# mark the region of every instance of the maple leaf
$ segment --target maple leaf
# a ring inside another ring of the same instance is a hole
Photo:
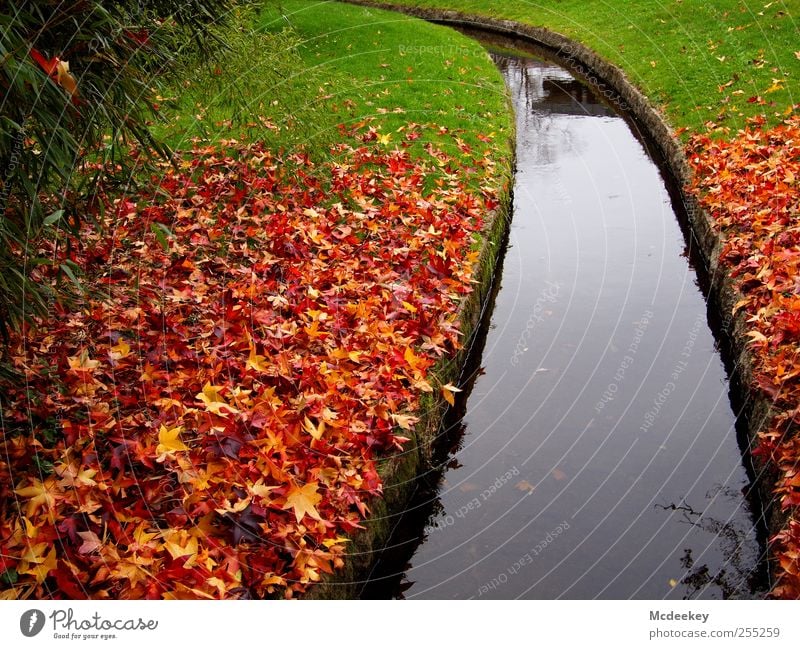
[[[191,536],[184,530],[171,530],[164,533],[164,547],[174,559],[180,559],[186,557],[187,561],[184,564],[184,568],[194,564],[199,547],[198,540],[195,536]]]
[[[445,399],[450,406],[455,406],[455,399],[454,394],[463,391],[449,383],[442,386],[442,394]]]
[[[54,469],[56,474],[62,478],[58,483],[58,487],[65,488],[80,486],[96,486],[97,482],[94,479],[97,473],[97,469],[80,469],[76,462],[68,465],[57,465]]]
[[[259,479],[256,483],[249,487],[249,491],[254,495],[264,500],[269,501],[271,496],[271,492],[278,488],[274,486],[267,486],[263,484],[263,480]]]
[[[141,523],[133,533],[133,543],[130,543],[129,550],[133,552],[156,548],[156,543],[154,540],[158,537],[158,533],[150,533],[146,531],[146,527],[144,523]]]
[[[304,417],[303,429],[309,434],[316,440],[320,440],[324,434],[326,423],[325,425],[325,421],[320,421],[316,426],[308,417]]]
[[[754,344],[759,343],[759,344],[768,342],[768,338],[762,333],[756,330],[754,330],[747,333],[746,335],[751,338],[751,342]]]
[[[112,571],[115,577],[129,580],[132,587],[136,586],[143,583],[146,583],[150,575],[144,568],[138,565],[139,559],[135,558],[134,560],[120,562]]]
[[[113,346],[110,350],[109,355],[111,359],[117,361],[122,359],[126,357],[130,354],[131,349],[129,345],[121,338],[117,345]]]
[[[223,507],[215,508],[215,511],[220,514],[233,513],[238,513],[248,508],[251,502],[251,498],[248,497],[237,501],[232,504],[226,499]]]
[[[43,55],[35,48],[31,48],[30,55],[48,76],[56,76],[57,72],[57,67],[60,60],[57,56],[50,59],[45,59]]]
[[[534,491],[536,487],[527,480],[523,479],[516,483],[515,488],[521,491],[524,491],[529,493]]]
[[[419,421],[419,418],[412,415],[396,414],[392,414],[391,417],[392,419],[397,425],[406,430],[413,430],[413,425]]]
[[[56,66],[57,83],[63,87],[73,98],[77,93],[77,83],[74,77],[69,70],[69,61],[59,60]]]
[[[230,405],[219,395],[219,391],[225,388],[222,386],[217,386],[206,383],[201,392],[194,396],[204,403],[207,411],[223,416],[229,413],[238,413],[239,411],[234,407]]]
[[[323,541],[323,545],[329,549],[335,546],[339,545],[343,545],[351,541],[346,537],[338,536],[332,539],[327,539]]]
[[[50,551],[45,555],[42,554],[49,544],[43,543],[31,547],[22,557],[22,562],[18,569],[19,574],[26,574],[34,576],[37,583],[42,583],[51,571],[56,569],[58,561],[55,546],[50,546]]]
[[[55,482],[53,478],[47,478],[44,482],[34,479],[33,485],[16,489],[15,493],[25,498],[30,498],[27,505],[26,512],[26,517],[31,518],[41,507],[52,508],[55,502],[55,497],[54,492]]]
[[[78,532],[78,534],[84,541],[77,551],[81,554],[88,554],[100,550],[104,544],[99,537],[92,531]]]
[[[82,350],[78,356],[67,358],[70,369],[75,370],[94,370],[100,365],[100,361],[90,359],[87,350]]]
[[[156,454],[159,456],[157,461],[163,461],[166,456],[172,453],[180,451],[186,451],[191,450],[180,440],[180,435],[182,431],[182,426],[177,426],[169,429],[162,424],[159,430],[159,443],[156,449]]]
[[[404,352],[404,357],[406,361],[411,368],[415,370],[421,369],[424,365],[424,359],[414,353],[414,351],[409,347],[407,347]]]
[[[258,355],[256,352],[255,347],[251,347],[246,366],[259,372],[266,373],[270,371],[271,366],[267,361],[268,359],[262,355]]]
[[[300,487],[296,485],[292,485],[286,497],[286,502],[283,509],[293,508],[297,522],[301,522],[304,516],[307,515],[316,520],[321,520],[321,517],[316,509],[316,505],[322,500],[322,496],[318,492],[319,482],[312,482]]]

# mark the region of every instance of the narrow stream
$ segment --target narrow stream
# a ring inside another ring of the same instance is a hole
[[[737,441],[726,373],[707,321],[707,308],[662,176],[629,125],[591,90],[559,66],[533,56],[493,54],[511,90],[517,114],[517,169],[510,239],[478,373],[453,438],[456,447],[433,490],[421,489],[417,502],[395,526],[396,534],[362,596],[420,598],[751,598],[764,596],[763,549],[747,496],[748,478]]]

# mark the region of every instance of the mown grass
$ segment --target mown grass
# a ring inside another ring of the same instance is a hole
[[[469,147],[487,148],[477,136],[495,133],[499,157],[510,154],[507,144],[512,127],[502,78],[480,45],[454,31],[397,14],[337,3],[292,0],[265,3],[259,10],[239,13],[225,38],[231,47],[217,62],[188,69],[183,84],[163,90],[165,122],[155,128],[174,148],[189,148],[192,138],[211,140],[230,138],[263,140],[277,150],[308,149],[313,155],[326,156],[332,144],[342,139],[338,125],[352,126],[368,118],[387,146],[402,139],[402,131],[409,123],[434,124],[446,128],[436,145],[455,147],[454,133]],[[430,137],[412,144],[411,153],[420,153]]]
[[[453,9],[468,13],[515,20],[551,29],[583,43],[626,71],[631,81],[658,105],[676,127],[702,131],[709,120],[734,129],[743,126],[747,117],[764,114],[770,124],[778,122],[790,106],[800,102],[800,4],[797,0],[774,1],[762,0],[662,0],[608,0],[601,2],[578,0],[519,1],[498,3],[490,0],[385,0],[399,6],[430,7]]]

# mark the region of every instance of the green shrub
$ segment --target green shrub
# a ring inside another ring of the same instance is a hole
[[[9,327],[18,327],[30,317],[43,314],[63,292],[52,278],[68,278],[73,284],[78,282],[69,263],[60,265],[54,273],[41,274],[38,270],[55,262],[34,257],[42,241],[55,241],[64,228],[74,228],[92,214],[92,196],[103,169],[114,169],[122,181],[129,181],[131,167],[139,162],[129,156],[129,147],[135,143],[146,153],[168,154],[166,148],[151,137],[148,125],[156,113],[153,106],[154,83],[175,74],[177,60],[209,58],[220,43],[215,27],[224,21],[232,0],[110,0],[10,0],[0,10],[0,200],[0,332],[7,341]]]

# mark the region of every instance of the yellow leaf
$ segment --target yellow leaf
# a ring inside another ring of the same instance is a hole
[[[226,513],[237,513],[245,510],[251,504],[251,498],[248,497],[242,500],[237,500],[232,506],[227,498],[224,501],[224,506],[215,509],[216,512],[222,515]]]
[[[62,61],[64,60],[58,62],[56,69],[57,75],[57,81],[72,97],[77,93],[77,83],[74,77],[69,71],[69,65],[68,61]]]
[[[119,360],[126,357],[130,354],[130,346],[122,339],[120,339],[119,343],[110,349],[110,357],[114,360]]]
[[[188,557],[188,561],[184,564],[185,568],[194,563],[198,549],[198,543],[197,538],[193,536],[189,536],[185,530],[176,530],[165,534],[164,547],[174,559],[178,559]]]
[[[146,532],[145,524],[143,522],[133,533],[135,543],[141,548],[149,547],[153,547],[156,545],[152,541],[157,535],[157,533],[152,533]]]
[[[335,545],[340,545],[348,543],[350,539],[340,536],[335,537],[337,538],[331,539],[326,539],[323,543],[328,549]]]
[[[44,562],[46,558],[43,553],[47,549],[48,545],[47,543],[39,543],[28,547],[27,551],[19,558],[25,562],[38,564]]]
[[[316,440],[318,440],[322,438],[326,425],[324,421],[320,421],[316,427],[313,423],[308,417],[305,417],[303,425],[303,429],[308,433]]]
[[[211,577],[206,580],[206,582],[209,586],[217,590],[217,594],[219,598],[223,598],[227,591],[227,585],[224,581],[217,577]]]
[[[752,339],[751,342],[758,343],[764,343],[768,342],[767,336],[758,331],[754,330],[747,333],[746,335]]]
[[[125,561],[118,564],[112,572],[114,576],[119,578],[128,579],[132,587],[134,587],[140,583],[147,583],[149,575],[145,569],[141,568],[132,561]],[[134,561],[138,561],[137,557]]]
[[[420,378],[412,381],[412,388],[426,392],[433,392],[434,390],[430,383],[424,379]],[[419,376],[422,374],[418,371],[415,375]]]
[[[786,81],[783,79],[772,79],[772,85],[764,93],[771,93],[783,90],[783,85]]]
[[[442,394],[445,399],[451,406],[455,405],[454,393],[463,391],[449,383],[442,386]]]
[[[27,538],[31,539],[35,538],[38,533],[38,527],[34,525],[25,517],[23,517],[25,528],[25,534]]]
[[[55,486],[53,478],[47,478],[44,483],[36,479],[33,480],[33,485],[15,490],[15,493],[25,498],[30,498],[26,510],[26,516],[30,518],[42,507],[48,508],[52,508],[55,501],[55,497],[53,490]]]
[[[50,571],[54,570],[57,566],[57,560],[55,546],[52,546],[49,553],[47,555],[40,563],[35,564],[24,571],[20,570],[19,572],[32,575],[36,578],[37,583],[42,583],[47,577]]]
[[[161,457],[169,453],[180,451],[189,451],[188,447],[184,445],[180,438],[180,434],[183,427],[179,426],[169,429],[162,424],[159,431],[159,443],[155,452]]]
[[[227,414],[222,412],[223,408],[233,413],[238,413],[237,409],[230,405],[218,394],[225,386],[216,386],[206,383],[201,392],[194,396],[206,405],[206,410],[223,416]]]
[[[318,482],[313,482],[300,487],[293,485],[286,498],[284,509],[293,508],[297,522],[301,521],[305,514],[316,520],[322,520],[316,509],[316,505],[321,501],[322,497],[317,491],[319,484]]]
[[[266,364],[267,358],[261,355],[256,354],[255,347],[251,347],[249,356],[247,362],[247,366],[259,372],[268,372],[270,366]]]
[[[73,488],[80,485],[87,486],[96,486],[97,482],[93,478],[98,471],[94,469],[88,469],[81,470],[77,463],[73,463],[68,465],[64,464],[56,465],[55,470],[56,474],[63,479],[58,482],[58,486],[64,488]]]
[[[731,312],[732,315],[735,315],[737,311],[738,311],[743,307],[747,305],[751,301],[747,298],[745,298],[736,302],[736,303],[732,309]]]
[[[414,424],[418,422],[418,418],[410,415],[392,414],[391,417],[394,422],[400,427],[406,430],[412,430]]]
[[[423,359],[415,354],[413,350],[410,347],[406,347],[404,354],[404,358],[411,368],[416,370],[420,368],[420,365]]]
[[[379,134],[377,137],[379,143],[384,145],[388,145],[391,140],[391,134]]]
[[[253,485],[248,489],[252,494],[263,499],[270,500],[271,492],[278,487],[271,487],[264,485],[262,480],[260,480]]]
[[[451,407],[455,405],[455,401],[453,393],[449,392],[448,390],[442,389],[442,395],[447,402]]]
[[[18,569],[18,573],[31,575],[36,578],[37,583],[41,583],[46,579],[49,572],[57,567],[57,560],[55,546],[47,543],[40,543],[29,548],[21,558],[22,562]],[[51,551],[46,555],[43,554],[49,545]]]
[[[71,370],[92,370],[96,368],[100,365],[99,361],[90,359],[86,350],[83,350],[78,356],[72,357],[68,357],[68,363]]]

